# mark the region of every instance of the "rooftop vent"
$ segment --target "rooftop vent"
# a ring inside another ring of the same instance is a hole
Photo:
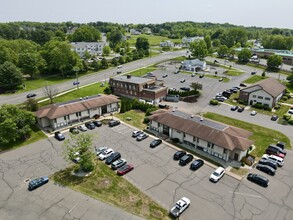
[[[203,116],[201,116],[200,119],[200,121],[203,121]]]

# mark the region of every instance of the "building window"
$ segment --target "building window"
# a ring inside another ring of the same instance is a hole
[[[223,149],[223,153],[226,154],[227,154],[227,149]]]
[[[253,95],[253,98],[256,98],[256,95]]]
[[[258,99],[263,99],[263,97],[262,96],[258,96]]]
[[[64,120],[66,120],[66,116],[64,116]]]
[[[264,97],[266,98],[264,99],[269,101],[271,99],[268,97]]]
[[[184,132],[183,137],[186,137],[186,134]]]

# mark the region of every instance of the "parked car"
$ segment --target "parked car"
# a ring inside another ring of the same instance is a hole
[[[234,87],[228,90],[232,92],[234,93],[237,93],[238,91],[238,89]]]
[[[290,109],[288,112],[288,114],[293,114],[293,109]]]
[[[116,71],[116,74],[121,74],[122,72],[123,71],[120,70]]]
[[[57,140],[61,141],[65,139],[64,133],[63,135],[60,131],[56,131],[54,134],[54,136]]]
[[[247,85],[243,83],[240,83],[240,86],[243,87],[247,87]]]
[[[85,123],[85,126],[90,130],[96,129],[94,128],[96,127],[94,123],[90,122]]]
[[[267,187],[269,184],[269,180],[265,177],[258,174],[249,173],[247,177],[248,180],[262,186]]]
[[[251,74],[251,75],[255,75],[256,73],[256,71],[252,71]]]
[[[134,166],[130,164],[127,164],[123,165],[124,166],[118,168],[117,170],[117,174],[120,176],[121,176],[129,172],[134,169]]]
[[[123,67],[123,65],[118,65],[117,68],[119,69]]]
[[[120,123],[120,121],[118,120],[110,120],[108,123],[109,127],[113,127],[119,125]]]
[[[96,148],[95,151],[97,156],[98,156],[104,152],[104,151],[108,149],[108,147],[99,147],[101,148]]]
[[[199,78],[204,78],[204,74],[200,74],[202,75],[199,75]]]
[[[227,100],[227,98],[223,97],[214,97],[214,99],[218,101],[223,102]]]
[[[269,159],[260,159],[258,163],[258,164],[267,165],[271,167],[276,170],[278,168],[278,164],[274,161]]]
[[[218,182],[224,175],[225,173],[225,169],[223,167],[219,167],[211,174],[209,180],[210,178],[210,181],[214,182]]]
[[[204,161],[200,159],[196,159],[198,160],[193,161],[190,166],[190,169],[195,171],[196,170],[200,168],[200,167],[204,165]]]
[[[231,111],[236,111],[238,108],[238,106],[232,106],[231,109]]]
[[[108,149],[104,151],[99,155],[99,159],[101,160],[105,160],[106,159],[115,152],[114,151],[114,150],[110,148],[108,148]]]
[[[136,137],[143,133],[144,132],[139,130],[137,131],[133,131],[132,136],[132,137]]]
[[[190,200],[188,198],[184,197],[181,198],[181,199],[177,201],[175,205],[170,209],[170,213],[173,217],[177,218],[188,208],[190,204]]]
[[[252,111],[250,114],[252,116],[254,116],[258,113],[256,111]]]
[[[286,144],[287,143],[281,142],[279,142],[275,145],[283,149],[285,148]]]
[[[280,152],[278,149],[274,148],[267,148],[265,152],[267,153],[265,154],[272,155],[273,155],[283,158],[285,157],[285,155],[281,153]]]
[[[121,158],[121,154],[119,152],[115,152],[108,157],[107,158],[105,162],[105,163],[109,165],[115,161]]]
[[[79,85],[81,83],[77,81],[75,81],[74,80],[73,85]]]
[[[30,190],[30,191],[35,189],[49,182],[49,178],[46,176],[42,176],[44,177],[40,177],[30,181],[28,185],[28,190]]]
[[[93,121],[93,124],[97,127],[101,127],[102,126],[102,122],[97,120]]]
[[[273,149],[279,151],[280,153],[285,155],[285,157],[287,153],[286,150],[282,149],[282,148],[277,146],[273,144],[271,144],[267,147],[270,149]]]
[[[37,95],[33,93],[29,93],[29,95],[28,93],[26,97],[28,98],[32,98],[37,96]]]
[[[244,111],[244,107],[239,107],[237,110],[237,112],[243,112]]]
[[[282,167],[284,165],[284,161],[283,158],[277,157],[279,156],[265,154],[262,156],[262,159],[269,159],[275,161],[278,165],[278,167]]]
[[[145,134],[147,133],[143,133],[141,134],[136,137],[137,142],[138,141],[141,141],[147,138],[149,135]]]
[[[189,154],[188,154],[184,155],[184,156],[180,158],[179,163],[179,165],[184,166],[186,165],[193,160],[193,155]]]
[[[154,140],[150,143],[150,147],[153,148],[154,148],[162,143],[162,140],[160,139],[155,139],[157,140]]]
[[[185,81],[185,79],[180,80],[181,83],[184,83]]]
[[[267,165],[259,164],[257,164],[256,169],[260,170],[270,175],[275,175],[276,170],[271,167]]]
[[[77,127],[80,131],[84,132],[87,131],[87,127],[85,125],[81,125]]]
[[[277,115],[273,115],[271,118],[272,121],[276,121],[278,118],[278,116]]]
[[[115,161],[111,164],[111,168],[114,170],[119,169],[117,168],[121,167],[127,163],[128,162],[124,159],[120,159],[122,158],[119,159]]]
[[[180,90],[186,91],[190,91],[190,88],[188,87],[180,87]]]
[[[72,127],[69,129],[69,133],[70,132],[73,134],[79,134],[79,130],[75,127]]]
[[[80,153],[78,152],[74,152],[73,155],[72,161],[75,163],[79,163],[81,159],[80,157]]]
[[[224,81],[223,80],[222,76],[221,79],[220,77],[218,81],[220,82]]]
[[[180,73],[180,70],[178,70],[173,73],[176,74]]]
[[[185,155],[186,155],[186,152],[184,151],[178,151],[174,153],[173,158],[174,160],[178,160]]]
[[[165,78],[168,77],[168,74],[165,74],[161,77]]]

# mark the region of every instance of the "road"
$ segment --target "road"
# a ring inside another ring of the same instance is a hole
[[[152,57],[139,60],[124,64],[121,69],[123,73],[148,66],[152,64],[157,63],[174,58],[180,56],[185,55],[185,51],[183,49],[182,51],[168,52],[163,53]],[[15,94],[11,95],[0,95],[0,105],[5,104],[17,104],[22,103],[27,100],[26,95],[29,93],[33,93],[37,94],[37,98],[44,97],[44,93],[42,88],[24,93]],[[91,74],[79,78],[80,86],[90,84],[97,82],[106,80],[115,73],[116,75],[117,68],[111,68],[106,70]],[[73,89],[77,86],[73,86],[73,80],[61,83],[54,85],[58,90],[60,92]]]

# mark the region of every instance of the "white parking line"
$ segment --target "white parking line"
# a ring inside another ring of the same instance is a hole
[[[233,193],[237,195],[249,196],[250,197],[261,198],[261,196],[257,195],[248,194],[244,193],[236,192],[229,191],[229,193],[232,193],[233,195]]]
[[[69,215],[73,210],[79,203],[77,203],[68,211]]]

